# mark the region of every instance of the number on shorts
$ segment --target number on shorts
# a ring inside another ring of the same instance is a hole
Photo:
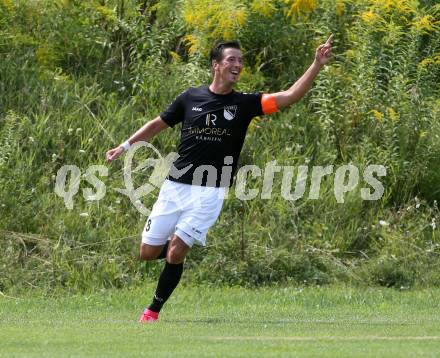
[[[151,219],[148,219],[145,231],[148,232],[150,229],[151,223]]]

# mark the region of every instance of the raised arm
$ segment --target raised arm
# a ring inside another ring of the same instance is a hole
[[[148,141],[161,131],[169,127],[159,116],[154,119],[148,122],[133,134],[125,143],[118,146],[106,152],[106,157],[109,162],[114,160],[122,154],[125,150],[124,145],[128,146],[133,144],[139,141]]]
[[[333,35],[330,36],[325,43],[321,45],[316,49],[314,62],[312,64],[302,76],[287,90],[263,95],[263,102],[266,103],[268,108],[270,107],[280,109],[287,107],[299,101],[309,90],[315,78],[322,68],[330,59],[331,55]]]

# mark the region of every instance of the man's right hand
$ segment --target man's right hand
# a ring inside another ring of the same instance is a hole
[[[118,146],[118,147],[112,149],[108,151],[107,150],[106,157],[108,162],[111,162],[117,158],[124,152],[124,148],[122,146]]]

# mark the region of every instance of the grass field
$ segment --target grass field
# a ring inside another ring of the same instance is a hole
[[[179,287],[162,312],[159,323],[144,325],[137,324],[138,315],[150,298],[153,286],[142,288],[103,291],[95,294],[71,295],[64,293],[50,296],[35,292],[25,297],[0,296],[0,357],[126,357],[145,356],[202,357],[206,356],[219,357],[237,356],[246,357],[417,357],[438,357],[440,350],[440,290],[402,291],[384,289],[332,287],[299,289],[294,287],[253,289],[235,288]]]

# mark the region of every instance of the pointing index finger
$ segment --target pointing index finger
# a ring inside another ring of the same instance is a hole
[[[332,33],[327,40],[326,39],[325,45],[329,45],[331,46],[332,44],[334,35]]]

